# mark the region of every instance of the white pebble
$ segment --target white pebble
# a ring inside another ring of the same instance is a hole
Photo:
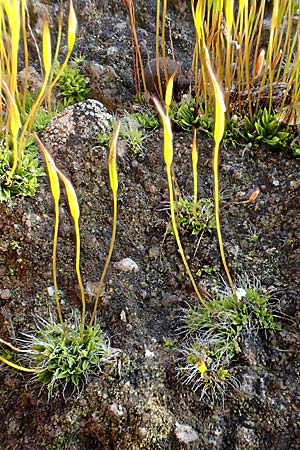
[[[127,321],[126,314],[124,310],[122,310],[120,314],[120,318],[122,322],[123,321],[125,324]]]
[[[155,353],[147,349],[145,351],[145,358],[147,358],[151,359],[155,357]]]
[[[124,415],[123,409],[122,409],[121,405],[116,404],[118,403],[113,403],[110,407],[111,412],[115,415],[120,417]]]
[[[125,272],[135,272],[139,271],[139,268],[136,262],[129,258],[125,258],[120,261],[117,262],[113,265],[115,269]]]
[[[238,300],[242,300],[240,299],[246,296],[246,291],[245,289],[240,287],[241,288],[237,288],[236,291],[236,293]]]
[[[293,180],[291,181],[290,182],[290,188],[293,190],[297,190],[299,188],[300,184],[298,181],[294,180]]]
[[[192,427],[188,425],[180,424],[176,422],[176,426],[175,433],[179,441],[184,443],[187,444],[191,442],[193,442],[199,439],[199,435],[198,434]]]
[[[5,300],[9,300],[7,299],[11,298],[11,291],[8,289],[4,289],[2,290],[0,295],[1,299]]]
[[[55,287],[51,286],[47,288],[47,291],[49,296],[53,296],[54,294],[54,288]]]

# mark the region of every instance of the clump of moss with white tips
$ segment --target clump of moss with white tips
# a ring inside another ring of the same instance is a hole
[[[270,295],[264,293],[257,287],[237,289],[237,296],[230,294],[218,296],[209,303],[210,309],[206,309],[200,304],[196,307],[191,307],[183,311],[183,324],[180,330],[185,336],[186,341],[181,350],[181,356],[179,362],[178,374],[184,383],[191,384],[194,390],[199,392],[201,399],[207,402],[213,402],[217,399],[224,396],[229,386],[237,387],[238,383],[235,373],[235,363],[242,352],[243,342],[247,335],[256,335],[260,330],[271,334],[280,329],[274,318]]]

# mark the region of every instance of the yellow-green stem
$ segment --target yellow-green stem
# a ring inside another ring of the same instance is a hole
[[[146,101],[148,102],[149,96],[146,83],[143,63],[140,50],[137,35],[136,33],[135,20],[134,4],[131,0],[129,3],[129,10],[130,26],[132,35],[132,39],[134,44],[135,57],[134,66],[134,71],[136,69],[137,88],[139,92],[137,94],[141,100],[140,85],[139,76],[139,72],[138,68],[140,68],[141,75],[143,86]]]
[[[183,249],[178,231],[175,212],[174,198],[172,181],[171,168],[170,166],[166,166],[169,192],[170,204],[170,210],[171,214],[172,226],[173,231],[179,252],[183,262],[186,271],[189,277],[195,292],[198,298],[204,307],[208,310],[210,309],[209,307],[200,293],[194,278],[192,274],[186,259],[185,254]]]
[[[197,168],[198,162],[197,139],[197,129],[194,129],[193,141],[192,146],[192,160],[193,178],[193,182],[194,194],[193,199],[194,209],[194,213],[195,219],[197,216],[197,212],[198,192],[198,172]]]
[[[81,296],[82,307],[81,316],[81,323],[80,334],[83,339],[85,322],[86,306],[84,288],[82,281],[80,270],[80,237],[78,228],[75,225],[76,245],[76,249],[75,268],[79,287]]]
[[[23,349],[20,349],[16,347],[12,344],[6,341],[1,338],[0,339],[0,344],[1,344],[9,348],[9,349],[18,353],[25,353],[29,354],[36,353],[35,351]]]
[[[223,94],[220,86],[216,78],[211,66],[209,54],[204,42],[203,43],[205,54],[205,63],[214,89],[215,107],[215,120],[214,139],[215,143],[214,147],[213,162],[214,188],[215,212],[216,227],[219,244],[219,246],[222,262],[231,288],[234,296],[238,299],[236,291],[226,260],[221,229],[220,214],[220,204],[219,181],[219,147],[223,137],[225,129],[225,115],[226,109]]]
[[[229,269],[227,263],[225,254],[222,234],[221,230],[220,211],[220,205],[219,182],[219,143],[215,141],[214,152],[213,162],[214,184],[214,193],[215,211],[215,215],[216,227],[218,239],[221,258],[223,266],[227,276],[227,278],[233,293],[237,299],[236,291]]]
[[[163,92],[161,79],[160,72],[160,58],[159,43],[159,39],[160,19],[160,0],[157,0],[156,23],[156,72],[158,85],[158,89],[160,98],[163,98]]]
[[[37,98],[28,114],[25,122],[22,128],[19,140],[18,154],[19,160],[19,167],[21,164],[21,156],[23,151],[25,136],[27,131],[31,131],[33,120],[43,100],[50,74],[51,66],[51,41],[48,20],[45,20],[44,24],[43,35],[43,60],[45,72],[43,82]],[[9,180],[13,173],[13,172],[12,169],[9,176]]]
[[[112,233],[110,245],[108,253],[102,273],[99,282],[95,299],[92,316],[90,321],[89,326],[90,327],[94,324],[98,306],[99,300],[102,290],[104,281],[109,265],[113,251],[115,243],[116,234],[117,226],[117,193],[113,193],[113,220]]]
[[[22,105],[22,112],[25,113],[25,106],[27,94],[28,80],[28,68],[29,64],[28,49],[26,23],[26,0],[22,0],[21,5],[22,28],[23,42],[24,55],[25,75],[23,94]]]
[[[162,25],[161,38],[162,54],[163,62],[164,78],[166,84],[168,80],[168,73],[166,65],[166,51],[165,32],[166,24],[167,4],[167,0],[164,0],[163,3]]]
[[[74,190],[73,186],[67,177],[57,168],[56,169],[57,173],[63,182],[66,190],[70,212],[72,216],[74,225],[75,239],[75,269],[78,283],[80,291],[82,307],[80,333],[82,339],[84,335],[85,320],[86,310],[86,305],[84,289],[80,269],[80,240],[79,219],[80,213],[79,206],[75,190]]]
[[[36,369],[32,369],[21,366],[14,363],[8,360],[2,356],[0,356],[0,361],[13,368],[17,370],[29,373],[37,373],[41,370]]]
[[[50,113],[52,108],[51,107],[51,94],[52,90],[53,70],[57,64],[58,56],[59,51],[61,42],[62,35],[63,19],[63,6],[62,1],[64,0],[60,0],[60,7],[58,21],[58,29],[57,34],[56,47],[53,59],[53,66],[50,77],[50,81],[51,85],[47,92],[47,102],[48,112]]]
[[[185,256],[181,242],[177,226],[175,213],[174,194],[172,179],[173,144],[173,138],[170,118],[165,113],[161,105],[157,99],[153,97],[153,101],[158,111],[163,123],[164,131],[164,159],[166,167],[169,193],[170,208],[172,224],[174,234],[178,249],[186,271],[189,277],[196,294],[199,300],[206,309],[210,309],[202,296],[198,288],[190,269]],[[173,77],[170,77],[166,91],[166,104],[168,104],[171,96],[170,93],[172,91],[173,81]]]
[[[57,253],[58,227],[59,229],[59,209],[60,187],[56,167],[54,162],[51,156],[42,143],[36,133],[33,134],[44,156],[46,162],[52,195],[54,203],[55,216],[54,231],[53,239],[52,262],[52,271],[54,290],[54,294],[56,305],[57,313],[61,324],[63,329],[65,330],[65,326],[62,315],[59,299],[57,281],[57,269],[56,265]]]
[[[92,316],[89,325],[90,328],[94,324],[99,300],[101,294],[104,281],[114,248],[116,235],[117,223],[117,202],[118,184],[117,161],[117,142],[120,130],[121,124],[118,120],[113,136],[110,148],[108,161],[109,175],[110,186],[113,194],[113,220],[112,235],[109,249],[108,253],[98,286]]]
[[[57,252],[58,231],[59,225],[59,206],[57,202],[54,202],[55,216],[54,233],[53,240],[52,263],[53,283],[56,308],[60,323],[61,324],[64,331],[65,331],[65,325],[63,319],[60,305],[58,292],[57,277],[57,266],[56,268]]]

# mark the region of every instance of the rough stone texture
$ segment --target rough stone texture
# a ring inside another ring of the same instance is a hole
[[[79,136],[83,140],[95,139],[102,133],[111,133],[111,122],[112,116],[103,105],[98,100],[91,99],[84,102],[78,103],[67,108],[56,116],[49,124],[45,136],[45,142],[49,143],[52,147],[57,148],[64,144],[68,145],[69,140],[72,140],[72,136]]]

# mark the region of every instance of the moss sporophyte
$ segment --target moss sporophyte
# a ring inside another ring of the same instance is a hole
[[[41,64],[41,71],[43,75],[42,85],[27,112],[29,92],[28,84],[29,76],[29,46],[26,38],[22,41],[21,37],[31,34],[32,30],[28,33],[28,23],[27,18],[28,8],[26,0],[22,1],[0,2],[0,26],[2,41],[0,48],[1,74],[1,108],[0,129],[5,122],[6,131],[3,149],[7,152],[8,167],[5,171],[5,181],[6,189],[2,199],[8,198],[7,190],[11,187],[15,195],[14,188],[18,187],[13,179],[15,172],[19,170],[18,177],[31,173],[26,170],[26,163],[24,157],[28,141],[31,137],[31,132],[34,127],[34,120],[43,103],[51,111],[51,92],[66,67],[74,46],[77,23],[72,0],[69,1],[69,8],[67,38],[67,53],[63,63],[54,78],[53,73],[56,66],[61,40],[63,16],[62,3],[58,21],[58,32],[56,49],[53,53],[48,18],[44,19],[41,37],[41,55],[38,49],[38,58]],[[21,89],[18,85],[19,48],[23,44],[25,79],[24,85]],[[33,182],[27,194],[21,185],[20,195],[33,195],[36,188]],[[25,167],[21,173],[22,164]],[[5,159],[2,154],[1,160]]]
[[[294,0],[283,2],[276,0],[273,8],[268,43],[264,51],[260,50],[265,1],[248,3],[240,1],[235,12],[233,2],[191,2],[195,35],[190,90],[194,94],[174,108],[173,86],[178,74],[177,68],[170,73],[167,66],[166,45],[167,1],[161,6],[157,1],[154,72],[157,79],[157,98],[152,98],[162,123],[164,132],[163,155],[166,168],[172,229],[182,261],[200,305],[185,310],[182,330],[186,335],[178,372],[185,383],[189,383],[206,399],[223,395],[227,385],[236,385],[234,362],[242,351],[241,344],[246,333],[264,330],[272,333],[277,330],[268,296],[255,288],[236,289],[227,262],[221,228],[219,178],[219,154],[226,126],[232,114],[249,117],[245,121],[245,136],[249,140],[279,147],[289,139],[288,132],[281,129],[280,120],[287,125],[290,120],[288,111],[295,109],[299,98],[300,47],[297,43],[300,18],[295,28],[291,23],[296,4]],[[1,345],[31,359],[26,368],[2,355],[0,360],[16,369],[34,373],[52,389],[61,382],[78,386],[88,373],[110,360],[110,345],[95,320],[98,302],[104,279],[112,254],[116,234],[118,177],[116,163],[116,146],[118,134],[124,138],[136,154],[142,149],[143,135],[141,128],[155,128],[158,122],[150,115],[132,117],[122,125],[118,122],[111,140],[108,160],[110,185],[113,196],[113,222],[111,243],[100,280],[90,322],[86,324],[86,302],[80,267],[79,207],[75,191],[69,179],[64,175],[40,140],[35,136],[46,161],[55,212],[52,261],[53,281],[58,323],[43,322],[30,349],[18,349],[1,339]],[[86,81],[77,70],[71,74],[67,65],[75,42],[77,23],[73,4],[70,0],[67,34],[67,54],[62,64],[58,66],[58,54],[62,33],[62,13],[59,17],[57,47],[52,52],[49,22],[45,20],[42,32],[42,67],[44,76],[42,86],[29,111],[25,111],[27,86],[25,86],[22,101],[18,98],[17,75],[20,34],[26,35],[25,7],[20,11],[18,2],[2,2],[0,8],[0,25],[4,44],[0,49],[1,66],[5,75],[1,84],[4,112],[9,112],[5,118],[7,131],[4,141],[5,156],[0,160],[0,186],[11,186],[22,165],[29,136],[34,127],[34,119],[43,103],[50,105],[51,89],[60,82],[63,97],[78,101],[88,93]],[[64,321],[57,283],[56,257],[59,225],[60,199],[60,181],[64,187],[74,226],[75,242],[75,269],[81,297],[81,319],[71,325]],[[196,283],[183,249],[180,232],[189,227],[195,235],[216,228],[221,259],[231,290],[230,294],[212,296]],[[193,180],[193,198],[190,202],[174,200],[173,134],[172,119],[177,121],[180,126],[194,131],[191,153]],[[197,128],[201,128],[214,139],[213,162],[214,217],[210,216],[210,203],[205,204],[204,212],[208,211],[204,224],[198,216],[199,210],[203,215],[203,206],[198,197],[198,171]],[[132,39],[134,78],[138,99],[150,100],[136,31],[134,1],[125,1],[129,14]],[[24,47],[25,65],[28,69],[28,46],[25,38]],[[234,139],[234,127],[229,128],[228,140]],[[191,213],[192,220],[186,217],[185,212]],[[282,96],[274,95],[282,89]],[[32,161],[27,164],[35,168]]]
[[[57,386],[61,385],[65,389],[69,383],[77,388],[82,384],[91,373],[101,370],[103,366],[113,366],[118,352],[112,349],[99,324],[95,323],[98,303],[104,280],[113,251],[116,233],[117,217],[117,203],[118,181],[116,153],[116,149],[120,123],[118,123],[115,130],[110,148],[108,161],[109,179],[113,197],[113,224],[111,241],[108,253],[100,279],[92,313],[88,326],[86,326],[86,306],[84,289],[80,271],[80,243],[79,220],[80,211],[76,193],[70,181],[58,168],[53,159],[36,134],[35,138],[45,158],[54,204],[55,217],[54,226],[52,261],[53,287],[58,319],[58,323],[54,321],[48,322],[44,319],[40,319],[36,335],[27,335],[23,342],[28,348],[18,348],[1,339],[1,344],[14,351],[24,360],[25,365],[20,365],[0,354],[0,361],[15,369],[36,374],[37,380],[46,384],[50,393]],[[74,226],[75,238],[75,269],[81,296],[81,321],[76,320],[74,324],[66,323],[63,316],[57,282],[57,272],[56,261],[59,220],[60,181],[61,179],[66,191],[67,199]]]
[[[186,89],[177,107],[171,107],[173,119],[182,129],[200,128],[212,137],[215,108],[209,71],[203,69],[209,61],[220,86],[224,87],[224,97],[226,120],[228,129],[223,139],[234,146],[240,139],[231,119],[237,115],[242,117],[246,116],[254,127],[246,125],[245,134],[248,140],[262,141],[271,146],[284,147],[288,137],[287,133],[295,133],[289,128],[300,124],[299,104],[300,60],[300,49],[297,44],[300,16],[294,13],[300,9],[298,0],[281,2],[277,0],[273,2],[272,9],[266,7],[266,1],[256,2],[214,2],[205,0],[200,2],[191,2],[191,9],[194,22],[195,42],[191,68],[187,75]],[[151,92],[163,102],[167,83],[172,73],[176,71],[175,82],[181,69],[174,56],[172,60],[167,56],[166,47],[167,2],[162,7],[157,1],[155,60],[151,61],[151,72],[143,66],[136,29],[134,1],[126,2],[129,15],[132,36],[133,68],[137,96],[140,100],[145,99],[149,104]],[[264,107],[269,115],[277,113],[276,122],[281,124],[277,130],[274,120],[255,124],[255,115],[260,114],[265,116]],[[265,30],[265,22],[270,23],[269,27]],[[298,155],[297,146],[293,152]],[[264,38],[267,31],[268,39]]]
[[[26,355],[27,367],[0,355],[0,360],[11,367],[25,372],[36,373],[39,380],[47,384],[50,391],[59,383],[65,385],[70,383],[76,386],[92,371],[103,363],[108,362],[112,353],[108,341],[104,336],[99,325],[95,323],[98,301],[115,242],[117,218],[117,201],[118,179],[116,164],[116,145],[121,126],[118,122],[111,142],[109,156],[109,178],[113,196],[113,226],[111,243],[100,280],[91,317],[86,327],[86,308],[85,295],[80,270],[80,256],[79,207],[75,191],[69,180],[59,169],[37,136],[35,137],[45,158],[54,204],[55,217],[53,241],[52,266],[54,290],[58,322],[49,324],[42,322],[44,328],[40,327],[36,338],[32,339],[30,349],[20,349],[1,339],[1,344],[18,354],[20,359]],[[42,86],[28,109],[28,87],[25,80],[24,90],[19,99],[19,90],[17,86],[17,77],[20,36],[27,36],[27,6],[24,0],[21,6],[19,1],[2,2],[0,8],[0,25],[4,45],[0,46],[0,55],[3,77],[1,85],[2,97],[2,111],[6,113],[5,122],[7,132],[3,139],[0,162],[0,175],[1,199],[6,198],[13,193],[15,185],[21,193],[26,191],[19,186],[26,185],[27,194],[33,195],[36,184],[36,177],[41,174],[36,166],[37,158],[30,158],[26,150],[32,130],[40,131],[46,121],[43,116],[34,125],[34,119],[38,114],[43,103],[50,108],[51,102],[51,91],[55,85],[59,84],[62,96],[70,102],[83,100],[89,94],[86,79],[77,71],[67,67],[75,42],[77,22],[72,0],[69,1],[69,8],[67,32],[67,52],[62,64],[58,66],[58,56],[62,33],[63,23],[62,1],[58,22],[57,47],[52,51],[50,29],[48,19],[44,20],[42,32],[42,51],[39,57],[43,74]],[[82,312],[80,322],[72,325],[64,322],[57,283],[56,257],[58,236],[59,216],[60,180],[65,189],[75,232],[75,268],[78,284],[80,288]],[[23,39],[25,70],[27,74],[29,65],[28,42]],[[136,149],[141,144],[134,133],[131,137]],[[148,117],[146,123],[154,122]],[[14,275],[14,268],[9,271]]]

